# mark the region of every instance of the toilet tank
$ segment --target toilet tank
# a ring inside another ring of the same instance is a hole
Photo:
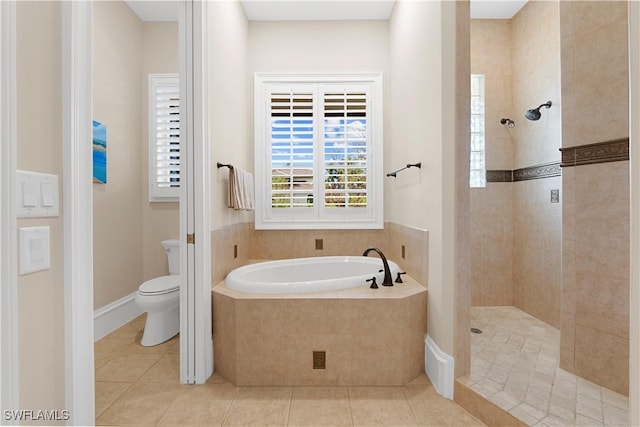
[[[165,240],[161,242],[167,254],[169,267],[169,271],[170,275],[179,275],[180,271],[180,253],[179,251],[180,247],[180,243],[178,239],[172,239],[168,240]]]

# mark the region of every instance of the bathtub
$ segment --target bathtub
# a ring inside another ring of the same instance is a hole
[[[376,256],[362,257],[333,256],[260,262],[237,268],[212,289],[212,314],[215,370],[223,378],[237,386],[404,386],[424,371],[424,341],[427,328],[427,289],[409,274],[403,276],[403,283],[371,289],[365,281],[375,275],[380,285],[383,278],[381,259]],[[396,263],[389,262],[394,280],[399,268]]]
[[[375,276],[380,287],[384,276],[382,259],[376,257],[354,256],[325,256],[319,257],[299,258],[262,262],[237,268],[230,272],[225,279],[226,286],[237,291],[264,294],[289,293],[304,293],[345,289],[370,284],[365,281]],[[398,265],[392,261],[388,261],[393,280],[400,270]]]

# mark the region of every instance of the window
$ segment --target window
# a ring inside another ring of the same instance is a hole
[[[256,225],[259,229],[382,228],[382,78],[380,74],[314,76],[257,74],[255,82]]]
[[[178,74],[149,74],[148,81],[148,88],[149,130],[148,134],[149,144],[149,201],[178,201],[180,193],[180,125],[179,84]]]
[[[471,140],[470,155],[470,188],[486,187],[485,143],[485,118],[484,79],[484,75],[476,74],[471,74],[471,128],[470,136]]]

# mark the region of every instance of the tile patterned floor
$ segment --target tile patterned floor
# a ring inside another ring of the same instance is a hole
[[[404,387],[234,387],[215,373],[205,385],[190,386],[179,384],[179,341],[177,337],[156,347],[141,347],[139,343],[144,323],[143,315],[97,342],[95,346],[96,388],[96,425],[198,425],[217,426],[256,425],[323,426],[371,426],[378,425],[409,426],[477,426],[484,425],[454,402],[440,397],[424,373]]]
[[[558,368],[560,335],[558,330],[513,307],[471,307],[471,327],[481,329],[483,334],[471,334],[471,374],[460,381],[528,425],[535,426],[628,426],[628,398]]]

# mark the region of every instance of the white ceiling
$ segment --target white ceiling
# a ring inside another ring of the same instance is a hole
[[[471,18],[478,19],[510,19],[525,5],[528,0],[470,0],[470,12]]]
[[[395,0],[274,0],[241,0],[242,6],[248,20],[252,21],[295,20],[387,20],[391,15]]]
[[[248,20],[269,20],[389,20],[395,0],[240,0]],[[177,21],[180,1],[172,0],[124,0],[141,20],[158,22],[171,21]],[[471,6],[471,18],[486,19],[510,19],[523,7],[527,0],[470,0]]]

